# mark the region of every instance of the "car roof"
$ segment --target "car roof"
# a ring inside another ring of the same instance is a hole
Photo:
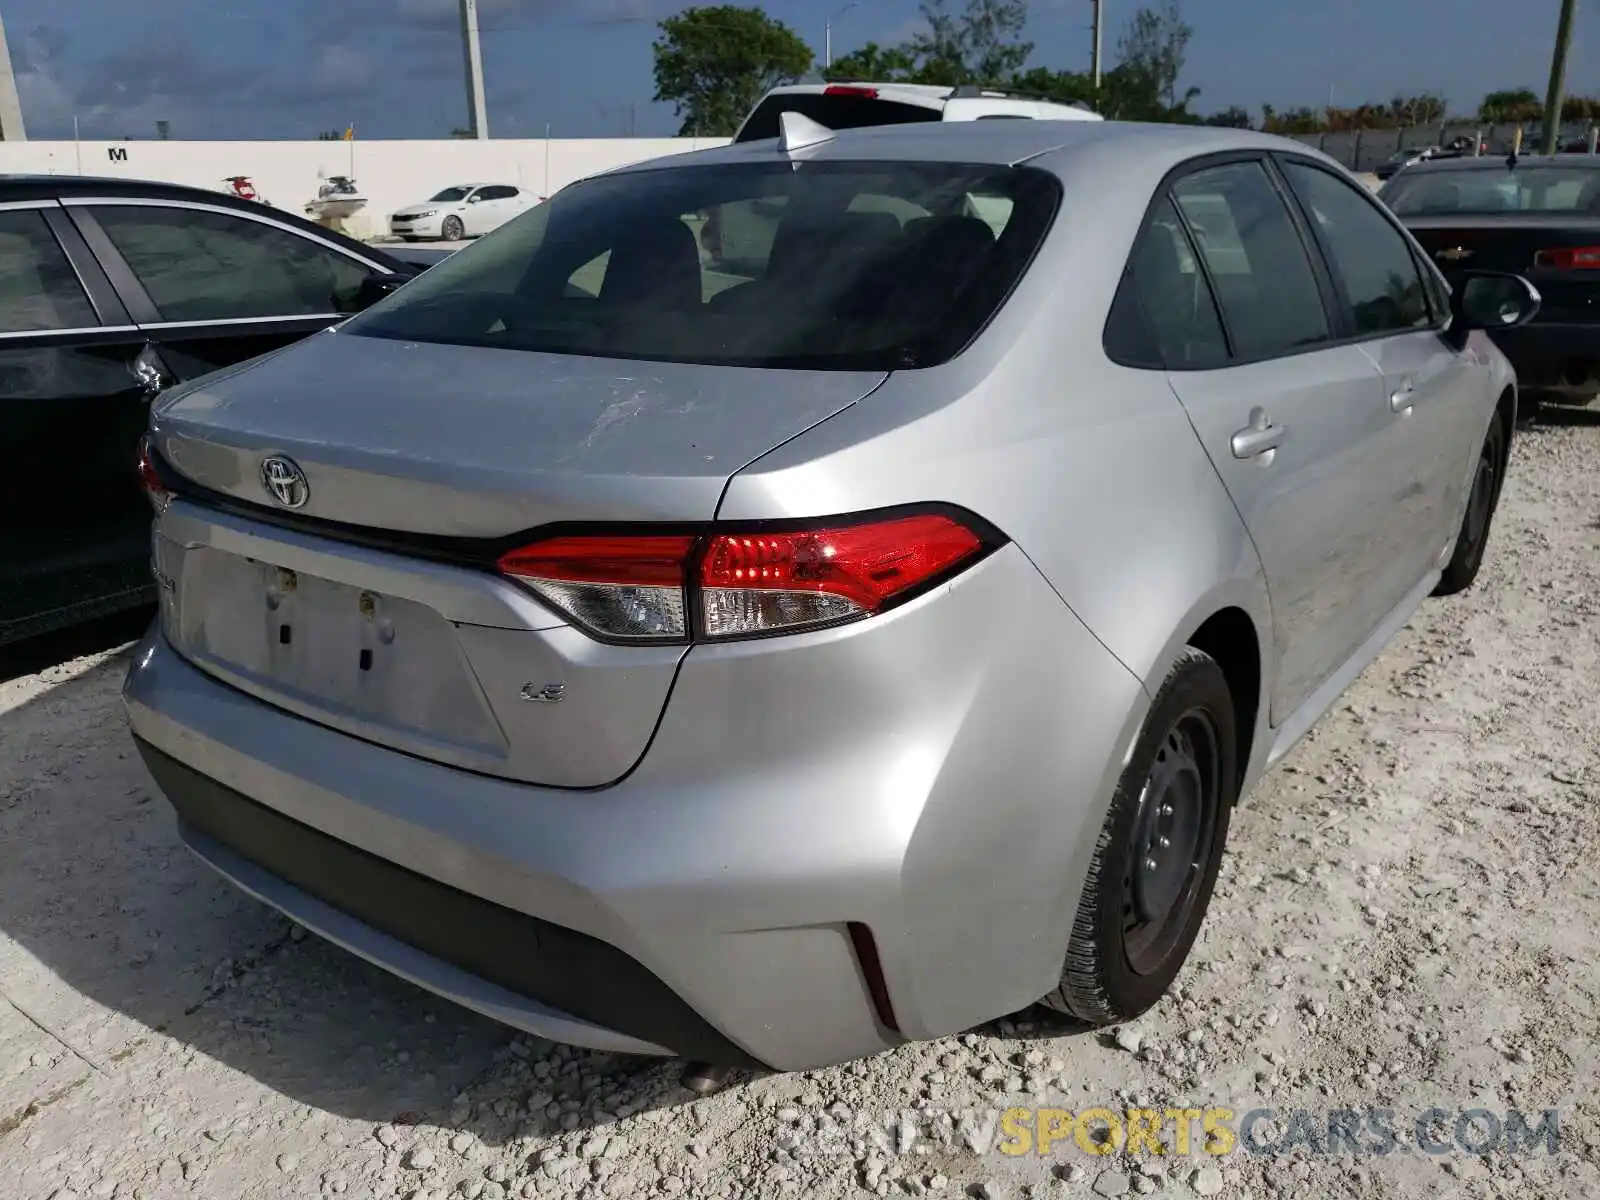
[[[1045,120],[910,123],[839,130],[831,139],[795,152],[804,161],[916,161],[1014,165],[1058,151],[1066,157],[1093,149],[1100,154],[1125,152],[1138,156],[1142,166],[1166,170],[1199,155],[1237,150],[1277,150],[1335,162],[1308,145],[1278,136],[1231,128],[1106,121]],[[764,161],[776,153],[776,139],[763,139],[666,157],[621,167],[605,174]]]
[[[1407,179],[1422,174],[1450,171],[1484,171],[1497,170],[1503,172],[1508,171],[1508,155],[1491,154],[1477,157],[1435,158],[1418,163],[1407,169]],[[1556,166],[1595,170],[1600,170],[1600,156],[1566,154],[1549,156],[1520,154],[1516,159],[1516,169]]]
[[[295,213],[256,201],[245,200],[223,191],[166,182],[125,178],[67,175],[0,174],[0,204],[58,199],[65,197],[108,197],[184,201],[231,209],[258,216],[264,215],[337,244],[351,251],[395,269],[404,266],[401,262],[376,247],[366,245],[338,232],[315,224]]]

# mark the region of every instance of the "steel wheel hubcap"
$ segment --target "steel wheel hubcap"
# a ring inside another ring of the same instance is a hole
[[[1140,797],[1123,889],[1123,933],[1129,965],[1139,974],[1151,974],[1162,966],[1182,939],[1195,906],[1213,841],[1220,796],[1220,758],[1214,723],[1202,709],[1192,709],[1173,724],[1161,744]]]

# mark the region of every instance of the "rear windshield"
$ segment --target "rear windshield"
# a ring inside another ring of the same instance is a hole
[[[1038,169],[955,164],[775,162],[653,169],[603,176],[574,185],[434,267],[344,326],[348,333],[418,341],[645,360],[818,369],[891,370],[935,365],[961,352],[997,311],[1031,261],[1053,218],[1061,191],[1054,177]]]
[[[814,93],[782,93],[766,97],[750,115],[734,139],[738,142],[777,138],[780,132],[779,116],[784,111],[796,112],[832,130],[922,122],[938,122],[941,118],[941,109],[864,96]]]
[[[1600,216],[1600,169],[1585,167],[1540,166],[1512,169],[1496,168],[1408,172],[1397,177],[1383,192],[1383,200],[1401,217],[1462,214],[1473,215],[1526,212],[1575,213]]]

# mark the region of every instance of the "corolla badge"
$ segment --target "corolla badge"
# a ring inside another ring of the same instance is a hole
[[[267,456],[261,463],[260,474],[263,485],[279,504],[287,508],[296,509],[303,507],[309,500],[309,483],[303,471],[293,460],[280,456]]]

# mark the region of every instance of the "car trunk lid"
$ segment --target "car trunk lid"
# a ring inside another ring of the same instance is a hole
[[[1524,276],[1537,287],[1543,300],[1537,321],[1600,321],[1600,270],[1553,269],[1541,264],[1540,253],[1569,248],[1600,246],[1600,220],[1555,213],[1545,216],[1532,214],[1516,218],[1451,217],[1407,219],[1406,224],[1423,248],[1452,282],[1468,271],[1504,271]]]
[[[178,491],[155,525],[154,563],[167,639],[199,668],[276,708],[410,754],[524,782],[567,787],[600,787],[624,776],[643,753],[666,702],[684,646],[601,644],[493,568],[497,552],[536,528],[573,522],[704,522],[713,518],[727,479],[755,458],[864,396],[882,380],[882,373],[770,371],[592,359],[413,343],[332,333],[241,369],[222,372],[157,407],[151,440]],[[262,459],[273,454],[291,460],[310,486],[304,505],[291,511],[277,502],[263,480]]]
[[[244,369],[220,373],[156,408],[152,426],[157,446],[176,472],[204,489],[269,510],[281,507],[261,478],[264,457],[286,456],[305,473],[309,495],[294,517],[406,533],[490,539],[562,521],[702,521],[711,519],[727,479],[748,463],[871,392],[885,376],[880,372],[789,371],[591,358],[349,335],[333,331]]]

